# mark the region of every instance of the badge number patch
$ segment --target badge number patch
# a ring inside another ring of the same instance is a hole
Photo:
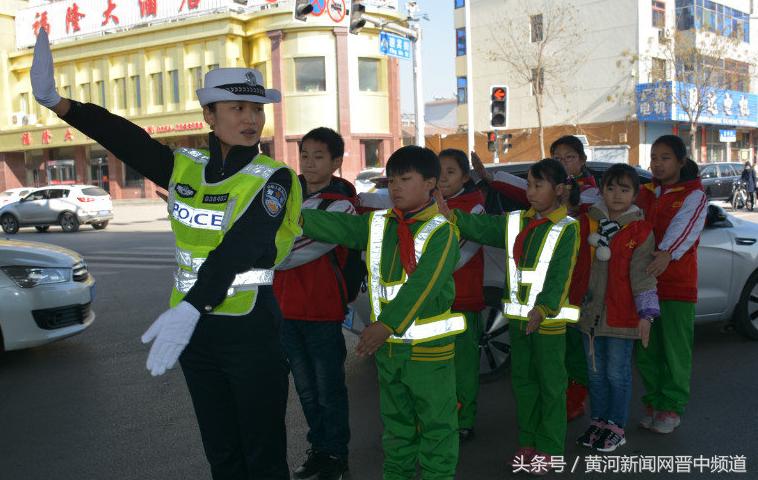
[[[203,203],[212,204],[220,204],[228,202],[229,193],[225,193],[223,194],[208,194],[204,195],[203,199]]]
[[[270,183],[265,186],[264,193],[262,197],[262,201],[265,211],[272,217],[276,217],[283,211],[287,198],[287,192],[282,186],[276,183]]]

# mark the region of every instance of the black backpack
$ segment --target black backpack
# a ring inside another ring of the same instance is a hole
[[[349,249],[344,267],[340,267],[335,249],[333,249],[327,254],[331,265],[340,284],[344,283],[347,293],[346,298],[342,289],[340,291],[344,308],[347,313],[347,306],[355,300],[361,291],[366,291],[367,271],[366,265],[362,258],[362,250]],[[326,210],[336,199],[322,199],[318,207],[319,210]]]

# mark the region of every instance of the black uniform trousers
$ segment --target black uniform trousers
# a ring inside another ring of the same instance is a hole
[[[197,417],[204,447],[214,480],[288,480],[285,415],[288,395],[288,370],[281,346],[279,332],[281,313],[270,286],[260,287],[255,307],[250,314],[243,316],[202,315],[189,344],[182,354],[180,361]]]

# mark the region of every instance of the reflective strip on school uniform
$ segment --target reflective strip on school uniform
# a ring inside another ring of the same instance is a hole
[[[389,210],[380,210],[372,213],[369,231],[369,242],[366,261],[369,275],[369,297],[372,310],[372,322],[375,322],[381,313],[382,303],[388,303],[395,299],[400,289],[407,282],[407,275],[403,272],[401,281],[387,284],[381,281],[381,261],[384,232],[389,220],[386,216]],[[437,338],[459,333],[465,330],[465,319],[462,315],[452,314],[449,310],[438,316],[422,319],[416,319],[401,336],[391,335],[388,341],[393,342],[410,343]],[[436,215],[422,225],[414,237],[414,250],[416,262],[419,262],[429,239],[436,230],[448,222],[442,215]]]
[[[522,216],[522,211],[516,211],[508,214],[506,233],[507,267],[509,286],[509,295],[503,303],[503,312],[506,316],[527,319],[528,313],[535,307],[537,295],[542,291],[548,271],[549,265],[556,248],[562,232],[573,220],[571,217],[565,217],[551,227],[541,246],[537,264],[534,269],[519,269],[516,264],[514,250],[516,237],[521,230]],[[572,306],[563,306],[555,317],[545,318],[546,322],[564,321],[574,323],[579,321],[579,308]],[[519,299],[518,293],[521,287],[527,287],[528,295],[526,302],[522,303]]]

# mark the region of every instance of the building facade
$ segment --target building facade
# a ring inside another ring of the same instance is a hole
[[[576,60],[572,73],[561,78],[559,88],[551,89],[545,99],[542,113],[546,150],[554,139],[566,134],[584,135],[596,158],[648,166],[651,142],[662,134],[679,134],[689,146],[689,125],[673,97],[682,77],[677,70],[676,60],[668,60],[661,50],[677,51],[676,32],[687,32],[695,37],[727,35],[736,40],[736,46],[720,59],[720,68],[734,80],[712,88],[719,112],[701,115],[694,158],[699,161],[754,160],[758,139],[758,87],[754,78],[755,59],[758,51],[758,35],[754,2],[750,0],[637,0],[620,2],[615,0],[450,0],[454,3],[458,88],[458,121],[461,126],[467,125],[467,101],[469,89],[474,89],[475,127],[478,133],[490,130],[490,85],[508,84],[509,95],[507,132],[512,134],[512,147],[505,156],[506,160],[533,160],[539,157],[537,112],[535,107],[534,82],[527,81],[504,62],[491,60],[493,50],[502,49],[502,44],[495,40],[509,22],[523,22],[523,48],[533,48],[541,39],[544,17],[555,5],[571,6],[573,14],[568,27],[579,33],[577,41],[569,45],[553,45],[552,54],[570,53]],[[473,39],[466,39],[464,1],[471,1]],[[467,85],[466,55],[473,55],[473,85]],[[720,133],[736,130],[736,138],[728,144]]]
[[[44,25],[49,29],[59,93],[65,97],[95,103],[142,126],[153,137],[171,146],[206,147],[209,130],[194,92],[201,87],[206,72],[218,67],[251,67],[262,71],[267,87],[281,90],[283,102],[266,106],[267,120],[260,143],[267,154],[298,169],[298,141],[311,129],[323,125],[339,131],[345,140],[346,150],[341,175],[351,180],[364,168],[381,165],[401,142],[398,61],[379,54],[378,31],[366,27],[357,35],[349,35],[347,7],[343,0],[316,1],[317,8],[305,23],[293,19],[293,1],[252,0],[239,4],[232,0],[143,0],[128,3],[117,0],[66,0],[29,7],[25,2],[6,1],[0,9],[0,45],[0,91],[9,93],[0,97],[0,189],[66,183],[87,183],[106,187],[115,199],[156,198],[155,186],[93,141],[67,125],[33,99],[29,77],[35,32]],[[400,19],[396,1],[379,0],[368,3],[368,11],[393,22]]]

